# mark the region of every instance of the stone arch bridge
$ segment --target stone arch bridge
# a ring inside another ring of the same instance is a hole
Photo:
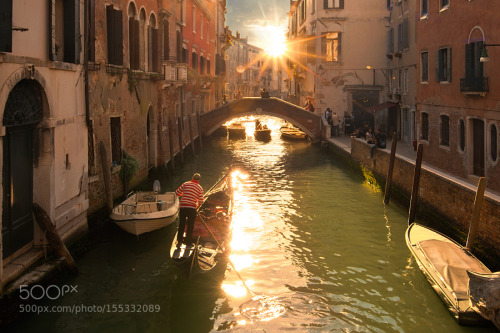
[[[314,141],[318,140],[322,138],[322,132],[325,131],[321,116],[313,113],[295,105],[273,97],[269,98],[249,97],[234,101],[199,116],[199,128],[201,135],[208,136],[223,124],[228,121],[235,118],[252,115],[264,115],[276,117],[286,120],[302,130]]]

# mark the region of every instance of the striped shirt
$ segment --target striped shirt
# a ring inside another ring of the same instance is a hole
[[[197,208],[197,206],[202,204],[204,200],[203,197],[203,190],[201,186],[197,182],[193,181],[189,181],[182,184],[175,192],[177,196],[181,197],[180,204],[180,208]]]

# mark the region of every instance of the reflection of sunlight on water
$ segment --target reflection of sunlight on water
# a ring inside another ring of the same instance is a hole
[[[243,285],[242,281],[238,280],[231,283],[227,281],[224,281],[222,285],[222,289],[228,294],[233,297],[237,297],[235,298],[246,296],[248,292],[244,285]],[[248,287],[252,286],[255,282],[252,280],[246,280],[245,282]]]
[[[233,254],[229,256],[231,260],[234,263],[235,267],[235,269],[239,271],[242,269],[246,268],[251,267],[254,262],[256,263],[259,261],[254,261],[252,257],[253,256],[247,255],[249,254],[243,255],[239,255]]]

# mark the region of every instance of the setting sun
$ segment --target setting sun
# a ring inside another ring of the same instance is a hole
[[[261,43],[264,50],[267,54],[274,57],[278,57],[284,55],[287,50],[285,28],[281,26],[267,25],[261,27],[260,32]]]

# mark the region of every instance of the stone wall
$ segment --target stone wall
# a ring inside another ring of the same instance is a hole
[[[471,220],[475,197],[476,187],[467,183],[451,177],[424,164],[422,165],[417,207],[417,217],[424,223],[443,231],[450,232],[450,235],[464,245],[468,232]],[[500,258],[500,196],[487,191],[481,213],[481,217],[475,245],[472,247],[487,257],[491,254]],[[351,137],[351,158],[365,168],[372,171],[379,182],[385,184],[390,157],[389,150],[375,149],[373,158],[370,158],[370,145],[363,140]],[[391,200],[408,206],[413,181],[414,167],[414,161],[397,154],[394,166],[391,191]],[[424,155],[426,154],[424,146]]]

